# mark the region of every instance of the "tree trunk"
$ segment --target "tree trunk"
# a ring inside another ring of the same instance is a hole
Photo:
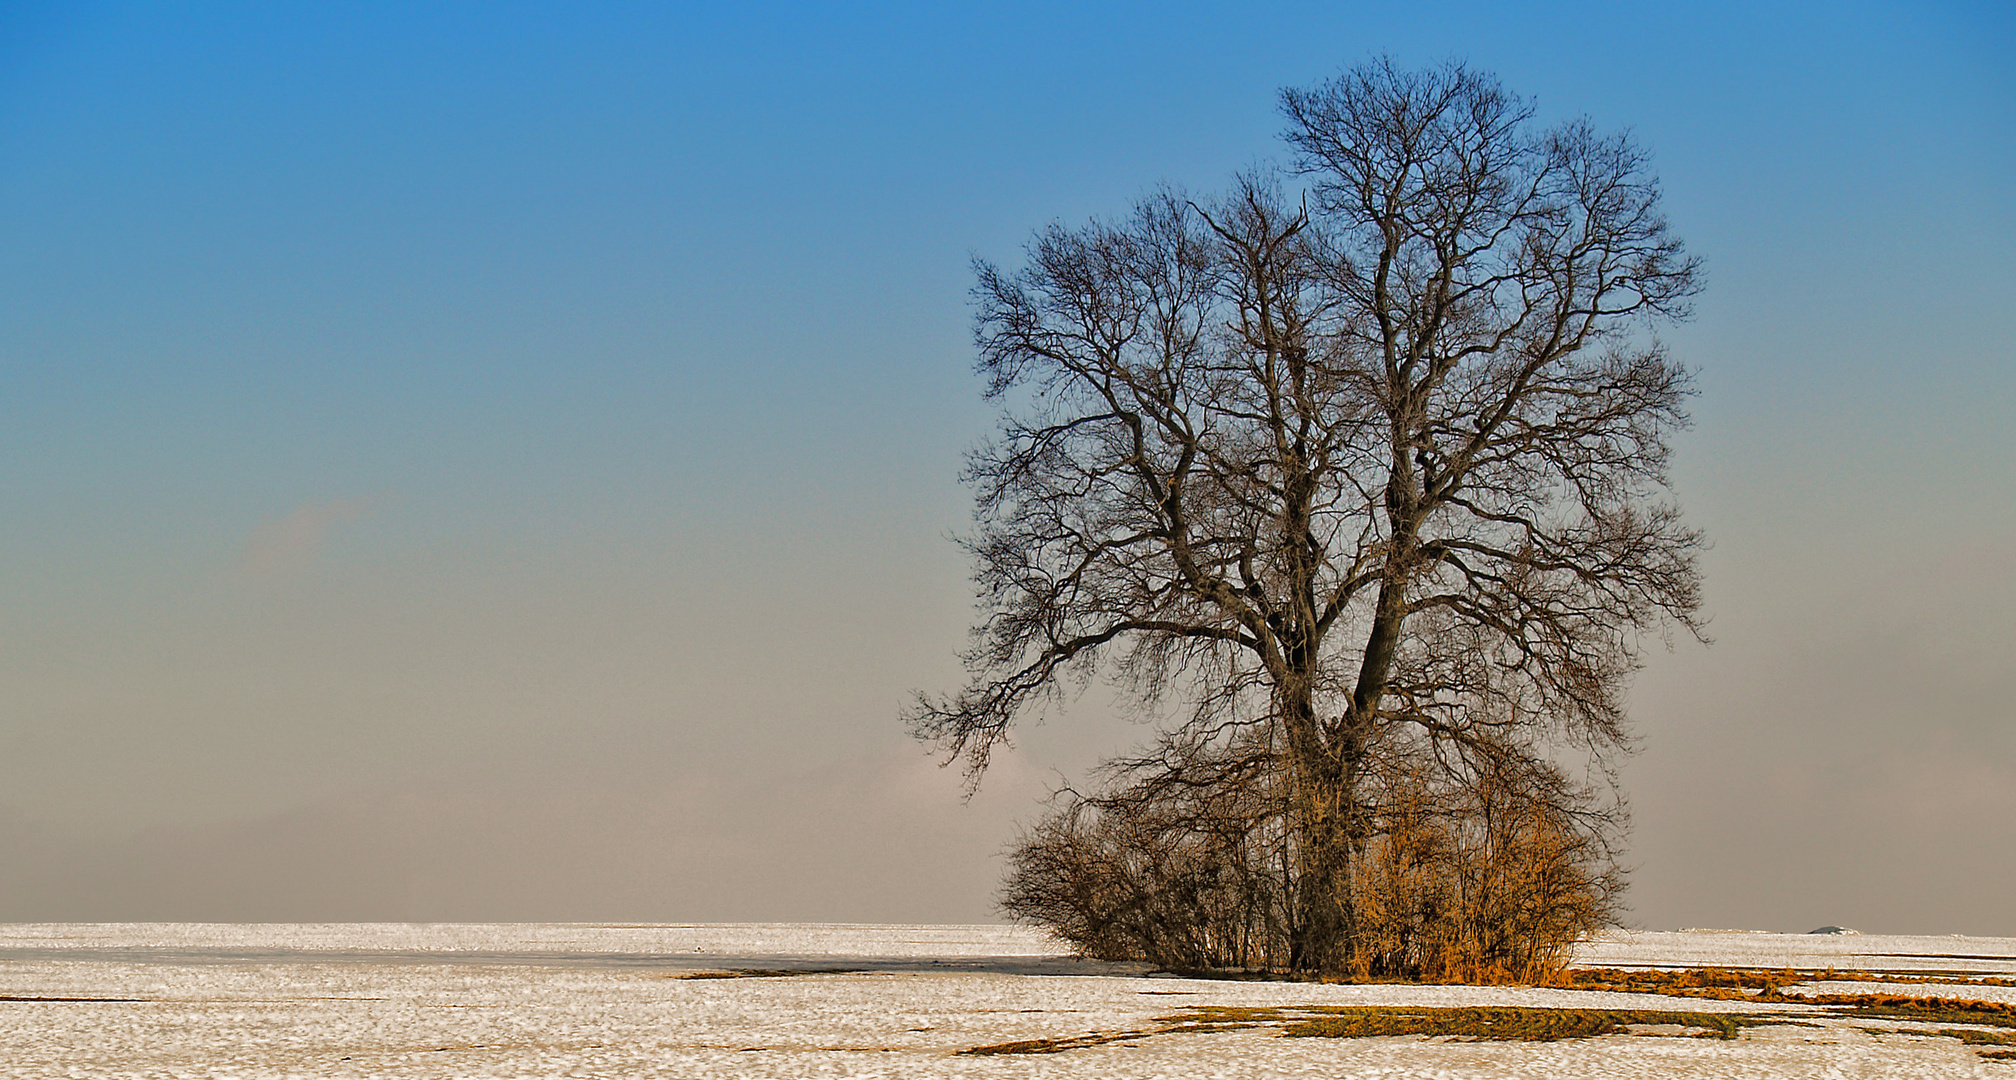
[[[1353,825],[1359,760],[1344,747],[1326,745],[1319,733],[1311,700],[1306,697],[1283,702],[1295,777],[1296,865],[1295,917],[1290,936],[1289,966],[1294,970],[1341,974],[1349,968],[1356,922],[1351,887],[1355,841]]]
[[[1384,693],[1405,615],[1403,577],[1393,572],[1382,585],[1350,710],[1332,739],[1323,738],[1309,695],[1284,695],[1280,703],[1295,760],[1298,837],[1297,923],[1291,942],[1291,968],[1330,974],[1349,973],[1357,956],[1357,913],[1351,888],[1355,858],[1367,839],[1359,800],[1358,783],[1372,717]],[[1402,559],[1411,554],[1411,544],[1401,544]]]

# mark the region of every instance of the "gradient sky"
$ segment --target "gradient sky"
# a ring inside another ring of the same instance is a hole
[[[1386,51],[1410,66],[1460,56],[1534,99],[1541,115],[1630,128],[1655,153],[1672,220],[1710,272],[1696,320],[1665,335],[1702,388],[1676,463],[1677,494],[1715,542],[1705,561],[1713,646],[1658,647],[1633,696],[1642,748],[1624,772],[1636,817],[1632,921],[1641,925],[2016,935],[2016,215],[2016,21],[2005,4],[293,5],[188,3],[7,5],[0,35],[0,920],[990,920],[1001,851],[1050,786],[1144,739],[1101,690],[1021,736],[970,803],[899,726],[907,690],[954,688],[972,599],[954,534],[970,517],[959,457],[991,424],[970,366],[969,258],[1013,261],[1035,227],[1116,212],[1162,181],[1203,189],[1283,153],[1273,95]]]

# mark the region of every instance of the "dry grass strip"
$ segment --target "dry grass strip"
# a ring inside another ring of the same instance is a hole
[[[1300,982],[1354,985],[1534,985],[1558,988],[1640,992],[1723,1000],[1748,998],[1799,983],[1828,981],[1839,982],[2016,987],[2016,978],[1960,974],[1846,971],[1833,968],[1813,969],[1736,967],[1704,967],[1677,969],[1568,968],[1533,980],[1513,976],[1416,980],[1393,977],[1367,977],[1242,969],[1168,969],[1168,973],[1188,978],[1222,981]]]
[[[1154,1018],[1155,1028],[990,1044],[959,1051],[968,1056],[1047,1054],[1167,1035],[1204,1033],[1272,1027],[1285,1036],[1347,1038],[1423,1036],[1475,1041],[1550,1041],[1631,1032],[1635,1027],[1674,1026],[1696,1030],[1695,1038],[1735,1039],[1745,1027],[1804,1022],[1785,1016],[1647,1010],[1498,1007],[1488,1008],[1435,1008],[1331,1006],[1286,1007],[1188,1006],[1176,1014]]]
[[[1593,968],[1565,970],[1544,984],[1557,988],[1649,993],[1723,1000],[1811,1000],[1805,997],[1781,997],[1781,988],[1807,982],[1857,982],[1908,985],[1966,985],[2008,987],[2016,986],[2016,980],[1992,977],[1935,976],[1908,976],[1824,969],[1704,968],[1657,970]]]
[[[1438,1008],[1366,1007],[1344,1009],[1334,1014],[1293,1024],[1284,1030],[1288,1036],[1348,1038],[1412,1036],[1442,1037],[1467,1041],[1554,1041],[1629,1032],[1632,1027],[1670,1025],[1699,1029],[1697,1037],[1736,1039],[1743,1027],[1785,1023],[1786,1018],[1683,1011],[1504,1007]]]
[[[2006,1003],[1963,999],[1872,994],[1868,995],[1818,995],[1789,997],[1785,1000],[1824,1005],[1837,1015],[1862,1018],[1904,1020],[1937,1023],[1963,1023],[2016,1029],[2016,1006]]]
[[[1070,1050],[1149,1037],[1163,1032],[1147,1030],[1109,1033],[1093,1033],[1081,1036],[1012,1041],[969,1048],[958,1052],[961,1056],[1029,1055],[1058,1053]]]
[[[0,995],[0,1002],[31,1003],[145,1003],[154,1002],[160,999],[152,999],[113,997],[38,996],[32,995]]]
[[[1877,1036],[1898,1035],[1954,1038],[1964,1045],[1976,1047],[1977,1057],[1990,1060],[2016,1060],[2016,1034],[1974,1029],[1957,1029],[1947,1028],[1930,1031],[1889,1028],[1861,1028],[1867,1034]],[[2002,1049],[1982,1049],[1992,1047]]]
[[[1241,1007],[1197,1005],[1155,1020],[1152,1028],[1000,1043],[959,1051],[964,1055],[1046,1054],[1167,1035],[1273,1027],[1285,1036],[1349,1038],[1418,1036],[1473,1041],[1552,1041],[1633,1032],[1634,1028],[1676,1026],[1699,1038],[1736,1039],[1744,1028],[1769,1025],[1818,1026],[1788,1014],[1524,1007],[1426,1007],[1376,1006]],[[1838,972],[1812,973],[1792,970],[1703,968],[1674,971],[1576,969],[1549,983],[1556,988],[1658,994],[1678,997],[1821,1006],[1828,1017],[1894,1020],[2016,1029],[2016,1005],[1979,1000],[1887,994],[1786,994],[1782,987],[1821,978],[1846,981]],[[1982,1058],[2016,1061],[2016,1035],[1947,1027],[1936,1032],[1975,1047]]]
[[[751,978],[780,978],[819,975],[850,974],[861,973],[868,969],[843,968],[787,969],[766,969],[744,968],[724,971],[712,970],[677,973],[667,976],[672,979],[687,980],[709,980]]]

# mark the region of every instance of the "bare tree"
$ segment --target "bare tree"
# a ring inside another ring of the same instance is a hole
[[[1116,222],[1040,231],[1020,272],[977,265],[979,365],[1004,413],[999,438],[970,457],[979,524],[969,544],[986,613],[966,658],[973,682],[953,698],[919,697],[912,728],[979,773],[1015,720],[1102,669],[1152,701],[1184,699],[1193,731],[1264,725],[1278,738],[1295,862],[1291,967],[1344,971],[1359,946],[1352,871],[1372,840],[1366,792],[1380,753],[1400,753],[1472,776],[1573,743],[1601,760],[1627,743],[1621,694],[1646,632],[1675,624],[1696,633],[1698,536],[1665,498],[1667,438],[1683,421],[1688,378],[1648,333],[1657,320],[1683,317],[1699,271],[1667,227],[1645,154],[1625,135],[1600,135],[1583,121],[1535,131],[1529,108],[1490,77],[1456,64],[1414,73],[1380,60],[1281,99],[1297,170],[1245,176],[1215,201],[1161,192]]]

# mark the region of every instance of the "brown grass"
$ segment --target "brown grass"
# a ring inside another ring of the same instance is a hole
[[[1485,1041],[1552,1041],[1629,1032],[1633,1028],[1667,1024],[1695,1030],[1697,1038],[1735,1039],[1743,1028],[1767,1025],[1814,1026],[1810,1021],[1789,1015],[1652,1010],[1514,1007],[1464,1008],[1331,1006],[1259,1007],[1199,1005],[1154,1020],[1156,1028],[1001,1043],[960,1051],[966,1055],[1043,1054],[1172,1034],[1190,1034],[1273,1027],[1289,1036],[1346,1038],[1420,1036]],[[1969,1046],[2011,1049],[1977,1049],[1979,1057],[2016,1061],[2016,1005],[1978,1000],[1886,994],[1836,995],[1784,994],[1782,987],[1806,981],[1842,979],[1841,973],[1791,970],[1702,968],[1676,971],[1576,969],[1561,973],[1548,984],[1566,989],[1645,993],[1694,998],[1823,1006],[1829,1016],[2010,1028],[2013,1033],[1947,1028],[1930,1033],[1956,1038]],[[1282,979],[1277,973],[1217,972],[1219,978]]]
[[[1154,1028],[1006,1042],[970,1048],[959,1053],[970,1056],[1046,1054],[1167,1035],[1207,1033],[1271,1027],[1288,1036],[1346,1038],[1424,1036],[1480,1041],[1552,1041],[1628,1032],[1635,1027],[1666,1025],[1695,1029],[1697,1038],[1734,1039],[1742,1028],[1773,1024],[1802,1024],[1800,1020],[1781,1016],[1652,1010],[1526,1008],[1429,1008],[1336,1006],[1250,1007],[1209,1005],[1185,1007],[1180,1013],[1154,1018]]]
[[[1966,1029],[1942,1029],[1930,1032],[1864,1028],[1865,1032],[1874,1035],[1929,1035],[1956,1039],[1964,1045],[1976,1047],[1977,1057],[1992,1060],[2016,1060],[2016,1049],[1979,1049],[1985,1047],[2016,1048],[2016,1034]]]
[[[820,975],[863,973],[866,969],[837,968],[818,968],[814,969],[736,969],[725,971],[700,971],[676,973],[666,977],[682,980],[708,980],[750,978],[775,978]]]
[[[153,1002],[160,999],[90,997],[20,995],[0,995],[0,1002],[45,1003],[142,1003]]]
[[[1364,1007],[1343,1009],[1338,1013],[1289,1025],[1284,1033],[1290,1036],[1356,1038],[1406,1036],[1448,1037],[1476,1041],[1554,1041],[1619,1033],[1636,1026],[1671,1025],[1700,1029],[1700,1036],[1734,1040],[1743,1027],[1782,1023],[1783,1019],[1720,1013],[1647,1010],[1529,1008],[1509,1007],[1463,1008]]]
[[[1057,1053],[1070,1050],[1151,1036],[1163,1032],[1147,1031],[1130,1031],[1113,1033],[1094,1033],[1081,1036],[1014,1041],[975,1047],[957,1052],[962,1056],[1030,1055]]]
[[[1674,970],[1650,970],[1595,968],[1567,969],[1560,978],[1591,983],[1602,981],[1681,987],[1736,987],[1761,988],[1766,982],[1778,987],[1807,982],[1882,983],[1904,985],[1955,985],[2016,987],[2016,979],[1952,974],[1908,974],[1826,969],[1716,968],[1711,967]],[[1580,986],[1582,982],[1562,981],[1548,984],[1566,987]]]
[[[1647,993],[1714,1000],[1782,1001],[1781,987],[1806,980],[1806,976],[1792,970],[1702,968],[1679,970],[1569,969],[1544,983],[1557,988],[1597,991]]]
[[[1805,978],[1809,981],[1830,981],[1886,983],[1905,985],[1931,984],[1940,985],[1961,985],[2016,988],[2016,979],[1988,976],[1971,976],[1955,974],[1914,975],[1893,973],[1855,972],[1840,972],[1830,968],[1820,972],[1806,973]]]
[[[1955,1038],[1967,1045],[1984,1045],[2010,1047],[2016,1047],[2016,1035],[1967,1029],[1942,1029],[1932,1033],[1939,1036]]]
[[[1554,988],[1659,994],[1715,1000],[1802,1000],[1806,998],[1778,997],[1784,987],[1801,983],[1827,981],[1901,984],[2016,986],[2016,980],[1987,977],[1898,976],[1820,969],[1717,968],[1663,969],[1570,968],[1528,980],[1513,978],[1507,971],[1489,969],[1430,979],[1411,979],[1395,976],[1337,975],[1242,969],[1175,969],[1166,970],[1183,977],[1230,981],[1274,981],[1366,985],[1413,984],[1438,985],[1534,985]]]
[[[1784,999],[1827,1006],[1838,1015],[1875,1019],[1887,1019],[1942,1023],[1965,1023],[2016,1029],[2016,1004],[1963,999],[1876,994],[1865,995],[1818,995],[1789,997]]]
[[[1232,981],[1276,981],[1364,985],[1415,984],[1440,985],[1533,985],[1565,989],[1658,994],[1712,1000],[1813,1001],[1812,995],[1783,995],[1784,987],[1810,982],[1849,982],[1924,985],[2016,986],[2016,980],[1988,977],[1938,976],[1899,976],[1827,969],[1705,968],[1648,970],[1604,968],[1571,968],[1530,980],[1513,979],[1503,970],[1470,972],[1468,977],[1409,979],[1392,976],[1334,975],[1256,970],[1172,969],[1170,973],[1192,978]]]

